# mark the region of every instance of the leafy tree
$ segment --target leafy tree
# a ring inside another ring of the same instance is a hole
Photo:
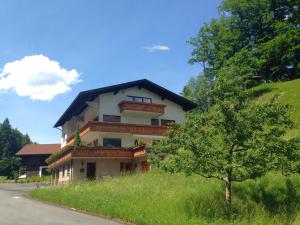
[[[0,160],[0,170],[1,176],[5,176],[11,179],[14,178],[15,178],[18,176],[20,168],[21,168],[21,159],[18,157],[5,157]]]
[[[221,180],[225,185],[225,196],[228,212],[230,212],[232,195],[232,182],[240,182],[262,176],[267,172],[274,169],[279,169],[288,172],[300,161],[299,144],[295,139],[287,140],[284,137],[287,130],[293,127],[293,123],[290,119],[289,114],[289,106],[278,104],[275,97],[270,102],[259,103],[251,97],[255,94],[250,90],[244,89],[243,84],[243,80],[239,77],[229,77],[221,77],[216,80],[212,93],[215,100],[215,104],[207,113],[191,113],[188,117],[187,122],[176,129],[170,131],[167,137],[156,147],[156,151],[160,151],[170,154],[161,163],[160,167],[171,172],[178,172],[183,171],[189,174],[194,173],[207,178],[213,178]]]
[[[300,62],[300,12],[299,1],[295,0],[224,0],[219,7],[220,13],[220,18],[212,20],[201,28],[197,36],[193,38],[188,42],[194,46],[190,63],[202,63],[205,75],[211,77],[222,76],[221,70],[229,65],[237,67],[242,67],[241,74],[235,74],[243,77],[247,76],[264,81],[273,81],[285,79],[291,79],[299,77]]]
[[[212,103],[212,99],[210,98],[210,94],[212,83],[212,82],[208,77],[203,74],[201,74],[196,77],[191,79],[190,79],[189,83],[184,87],[183,94],[185,97],[193,101],[198,105],[196,109],[198,111],[203,112],[207,112]]]
[[[26,134],[27,135],[23,135],[19,130],[12,128],[8,119],[7,118],[3,121],[2,125],[0,122],[0,175],[4,176],[13,177],[19,170],[20,165],[21,162],[19,158],[15,157],[16,152],[20,150],[24,145],[31,143],[30,137]]]

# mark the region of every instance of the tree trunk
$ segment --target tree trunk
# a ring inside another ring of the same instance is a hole
[[[226,209],[229,216],[231,215],[231,203],[232,199],[231,184],[232,180],[231,179],[231,174],[228,174],[226,178],[225,179],[225,195]]]

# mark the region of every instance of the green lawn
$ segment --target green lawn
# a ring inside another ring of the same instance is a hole
[[[300,224],[300,176],[296,175],[292,176],[292,182],[287,185],[286,180],[283,176],[276,174],[272,174],[256,181],[249,181],[243,184],[234,184],[234,198],[233,200],[236,219],[231,222],[225,219],[223,201],[224,203],[223,186],[218,181],[205,179],[198,176],[193,176],[187,177],[182,174],[168,174],[157,171],[153,171],[148,173],[116,178],[104,181],[84,182],[58,187],[42,189],[37,189],[30,194],[32,197],[87,211],[89,211],[141,225],[169,225],[173,224],[180,225],[207,224],[259,224],[263,225],[270,224],[283,224],[289,220],[292,224]]]

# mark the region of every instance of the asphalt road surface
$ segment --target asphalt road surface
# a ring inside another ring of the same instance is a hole
[[[24,196],[25,193],[35,188],[35,184],[15,184],[0,184],[0,225],[117,225],[124,224],[102,218],[85,214],[67,209],[50,205],[44,203],[29,199]]]

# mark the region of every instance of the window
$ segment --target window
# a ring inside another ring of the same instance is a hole
[[[120,123],[121,121],[121,116],[111,115],[103,115],[103,122],[107,122]]]
[[[152,99],[150,98],[143,98],[143,102],[146,103],[152,103]]]
[[[173,124],[171,123],[175,123],[175,120],[170,120],[162,119],[161,122],[162,127],[163,126],[167,126]]]
[[[135,96],[127,96],[127,100],[129,101],[136,102],[148,103],[152,103],[152,98],[145,97]]]
[[[158,126],[159,126],[159,120],[157,119],[153,119],[152,117],[151,121],[151,125]]]
[[[134,96],[127,96],[127,101],[130,101],[134,102]]]
[[[103,146],[106,147],[121,147],[121,139],[119,138],[103,138]]]
[[[134,100],[134,102],[143,102],[143,98],[141,97],[135,97]]]

